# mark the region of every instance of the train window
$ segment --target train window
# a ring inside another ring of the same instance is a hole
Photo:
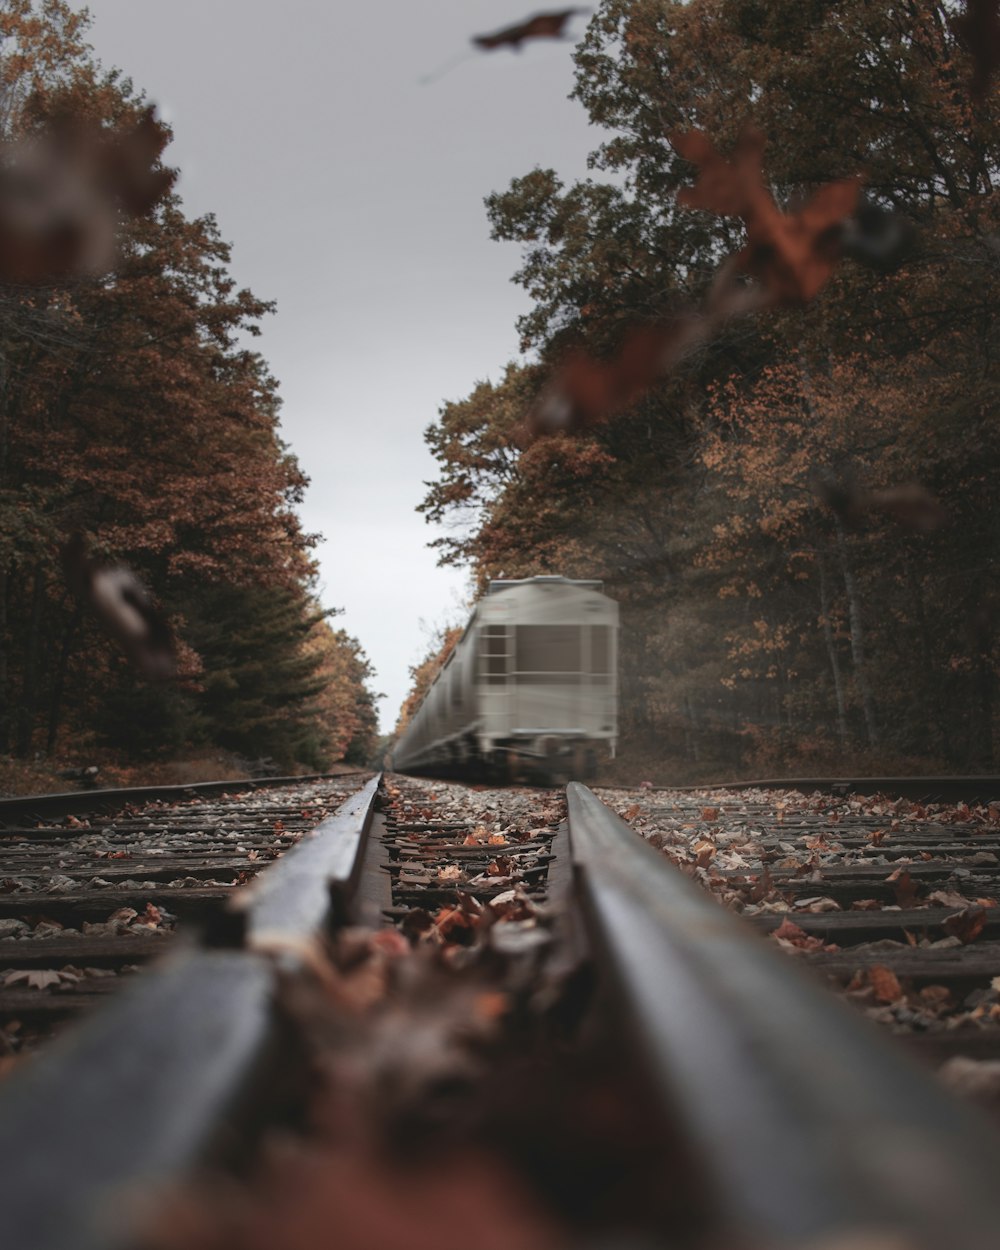
[[[516,646],[517,670],[522,673],[577,673],[581,671],[581,627],[574,625],[525,625],[516,627]]]
[[[588,627],[590,631],[590,673],[595,674],[609,674],[611,670],[611,662],[610,627],[605,625],[593,625]]]
[[[487,684],[505,684],[508,668],[508,626],[499,626],[485,626],[480,633],[480,674]]]

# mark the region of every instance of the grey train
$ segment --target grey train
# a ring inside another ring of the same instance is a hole
[[[391,765],[399,771],[443,775],[477,775],[506,780],[555,780],[564,777],[592,778],[601,758],[614,758],[617,735],[617,678],[618,604],[602,593],[602,582],[540,576],[518,581],[493,581],[476,607],[460,639],[393,749]]]

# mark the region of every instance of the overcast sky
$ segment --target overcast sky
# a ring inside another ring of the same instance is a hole
[[[571,43],[546,40],[484,54],[472,50],[468,36],[497,29],[537,11],[530,0],[436,0],[432,3],[337,4],[304,0],[93,0],[90,40],[103,65],[121,67],[158,107],[175,132],[164,159],[180,169],[178,189],[190,216],[213,211],[233,251],[234,278],[279,306],[256,342],[281,384],[283,435],[312,481],[302,513],[305,527],[326,539],[318,549],[324,604],[345,609],[338,622],[358,637],[377,670],[383,728],[390,729],[408,686],[408,669],[427,649],[427,629],[460,616],[468,579],[460,571],[439,569],[426,543],[433,533],[414,509],[435,469],[421,436],[443,401],[463,398],[478,380],[497,377],[517,351],[516,317],[527,308],[527,296],[510,283],[520,249],[490,241],[482,198],[537,165],[556,168],[567,181],[586,174],[586,154],[598,141],[580,105],[567,99],[572,83]],[[468,50],[468,57],[430,86],[418,81]],[[571,28],[578,39],[588,19],[579,15]]]

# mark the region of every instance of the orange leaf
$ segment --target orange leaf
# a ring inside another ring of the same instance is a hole
[[[903,997],[903,992],[899,982],[894,973],[884,965],[873,965],[868,972],[868,980],[874,991],[875,998],[880,1002],[889,1003],[897,1001]]]
[[[682,156],[699,166],[699,176],[694,186],[679,191],[678,203],[725,216],[740,216],[746,225],[748,242],[734,259],[738,268],[762,281],[773,304],[786,306],[809,302],[827,282],[840,257],[839,227],[856,209],[861,184],[857,177],[823,185],[798,213],[782,213],[765,184],[761,163],[765,140],[762,133],[747,125],[739,136],[730,161],[722,156],[703,132],[671,133],[670,140]]]

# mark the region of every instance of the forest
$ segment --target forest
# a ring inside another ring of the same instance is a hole
[[[296,511],[308,480],[280,436],[278,386],[261,356],[246,346],[274,307],[236,284],[229,272],[230,252],[212,215],[189,219],[171,185],[167,129],[124,75],[100,67],[86,41],[88,17],[59,0],[6,0],[0,7],[0,148],[4,194],[0,217],[0,760],[13,781],[31,762],[113,763],[117,780],[147,775],[156,760],[222,755],[256,770],[321,769],[338,760],[366,761],[377,733],[371,666],[357,641],[335,625],[317,600],[316,536],[303,532]],[[156,645],[145,652],[120,644],[133,607],[147,614]],[[119,594],[118,614],[101,613],[100,586]]]
[[[441,411],[425,437],[440,467],[421,508],[445,533],[437,542],[441,562],[469,567],[477,582],[545,573],[601,578],[622,607],[622,757],[675,780],[832,771],[995,771],[1000,751],[997,364],[1000,261],[1000,134],[993,76],[1000,31],[971,29],[979,6],[911,0],[603,0],[575,54],[575,98],[602,136],[587,178],[567,186],[552,169],[533,168],[488,198],[492,237],[521,245],[523,262],[513,278],[532,300],[518,327],[525,356]]]

